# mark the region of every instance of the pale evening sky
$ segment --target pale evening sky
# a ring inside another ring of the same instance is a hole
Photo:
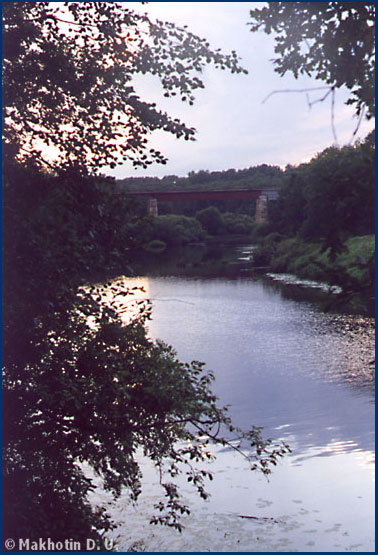
[[[213,49],[220,48],[225,54],[235,50],[241,59],[241,65],[249,71],[248,75],[238,74],[206,67],[202,76],[206,88],[195,93],[196,101],[192,107],[177,99],[164,99],[158,79],[141,76],[137,84],[137,90],[143,100],[154,102],[173,117],[178,117],[197,130],[196,142],[177,139],[168,133],[158,131],[150,135],[150,144],[168,157],[168,165],[153,164],[146,170],[133,168],[131,164],[125,164],[104,172],[117,177],[142,176],[187,175],[189,171],[240,169],[265,163],[283,167],[287,164],[297,164],[309,160],[317,153],[334,143],[331,122],[331,98],[316,103],[310,110],[304,93],[282,93],[273,95],[264,104],[263,101],[271,91],[324,86],[324,82],[304,77],[297,80],[290,74],[281,77],[275,72],[271,60],[274,56],[274,35],[266,35],[263,31],[251,33],[248,26],[250,9],[266,4],[262,2],[151,2],[146,5],[127,1],[128,6],[162,20],[188,26],[188,30],[208,40]],[[335,122],[338,144],[342,145],[350,142],[357,123],[353,108],[346,106],[347,91],[339,90],[336,93]],[[374,123],[365,121],[361,126],[357,137],[362,138],[374,127]],[[311,101],[321,97],[325,91],[310,92]]]

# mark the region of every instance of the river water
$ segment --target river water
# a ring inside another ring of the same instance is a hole
[[[365,552],[374,551],[374,331],[372,317],[324,312],[319,305],[327,295],[319,288],[308,287],[291,279],[291,285],[254,271],[249,264],[252,249],[247,247],[231,247],[225,259],[210,255],[206,264],[190,257],[186,259],[170,257],[166,265],[150,266],[144,274],[132,280],[132,284],[143,285],[153,305],[153,318],[149,325],[149,334],[174,346],[182,361],[201,360],[216,375],[214,390],[223,405],[229,405],[234,423],[245,429],[255,425],[264,427],[263,436],[287,441],[293,451],[274,470],[269,481],[246,468],[242,459],[230,451],[218,449],[216,462],[211,465],[216,477],[209,487],[211,497],[207,504],[186,491],[193,510],[182,535],[170,530],[149,529],[150,505],[157,495],[154,489],[152,469],[144,462],[146,492],[138,507],[120,510],[119,504],[112,509],[121,526],[118,531],[121,550],[133,544],[138,551],[238,551]],[[258,517],[245,520],[240,516]]]

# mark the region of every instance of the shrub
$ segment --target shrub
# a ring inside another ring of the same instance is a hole
[[[272,231],[272,225],[268,223],[263,223],[261,224],[255,224],[252,230],[252,235],[251,237],[253,241],[259,241],[261,240]]]
[[[211,206],[196,213],[196,218],[203,228],[211,235],[217,235],[223,232],[225,228],[225,225],[221,213],[215,206]]]
[[[154,238],[164,242],[168,245],[182,245],[202,240],[205,235],[204,231],[200,223],[194,218],[178,215],[165,215],[156,217],[153,221],[152,234]]]
[[[228,233],[235,234],[240,234],[245,235],[250,234],[253,228],[254,223],[252,217],[245,214],[240,214],[229,212],[227,212],[222,215],[225,227]]]

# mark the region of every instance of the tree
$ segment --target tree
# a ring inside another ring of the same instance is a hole
[[[135,91],[133,79],[136,74],[149,74],[159,77],[166,96],[180,95],[181,99],[192,104],[194,100],[193,91],[204,86],[199,74],[204,65],[210,63],[220,68],[242,73],[236,53],[225,55],[218,50],[214,52],[206,41],[173,24],[150,20],[147,15],[140,15],[120,2],[66,2],[63,7],[52,2],[5,2],[3,8],[3,135],[6,152],[22,161],[31,159],[45,166],[60,170],[74,167],[95,173],[103,166],[112,166],[125,160],[131,160],[134,165],[145,167],[153,162],[165,163],[166,159],[159,151],[148,148],[147,136],[152,131],[160,129],[192,141],[196,130],[158,109],[155,103],[144,102]]]
[[[323,243],[325,248],[331,247],[331,251],[337,252],[342,247],[342,241],[349,236],[369,234],[374,234],[374,168],[375,148],[367,141],[351,146],[345,146],[341,148],[330,147],[315,157],[308,165],[305,175],[305,181],[304,196],[306,200],[305,213],[305,219],[302,226],[301,233],[306,239],[320,239]]]
[[[68,537],[78,541],[95,539],[97,549],[104,549],[103,533],[114,527],[103,507],[95,510],[86,499],[94,484],[83,472],[82,463],[88,463],[104,480],[104,487],[117,497],[124,486],[135,499],[140,491],[140,472],[135,452],[140,447],[161,471],[163,498],[152,521],[180,528],[179,515],[189,510],[181,501],[173,478],[182,471],[205,498],[204,480],[209,474],[195,464],[209,457],[205,442],[228,443],[231,432],[246,440],[251,467],[266,473],[287,448],[264,441],[256,427],[245,433],[234,429],[227,415],[211,392],[212,375],[200,363],[180,364],[170,346],[149,340],[145,325],[150,315],[148,303],[132,302],[134,292],[120,283],[109,282],[108,290],[94,285],[124,271],[132,261],[132,247],[137,246],[142,222],[134,205],[114,196],[112,182],[92,173],[125,155],[140,165],[163,160],[159,152],[145,154],[147,133],[157,127],[190,138],[195,132],[139,99],[129,87],[132,75],[142,71],[159,72],[168,95],[178,91],[192,100],[192,91],[203,84],[191,74],[209,60],[237,71],[236,58],[214,53],[198,38],[169,24],[153,24],[121,4],[104,2],[66,3],[63,8],[52,3],[11,2],[4,4],[3,209],[3,263],[4,267],[3,312],[3,538],[62,541]],[[46,144],[59,150],[54,160],[46,155]],[[119,315],[128,310],[130,320],[125,324]],[[115,298],[110,305],[107,299],[109,287]],[[71,32],[64,22],[71,19]]]
[[[295,236],[299,231],[303,224],[306,201],[304,197],[305,180],[303,176],[305,165],[301,165],[295,169],[289,166],[286,167],[284,180],[280,189],[277,201],[271,204],[269,218],[274,229],[283,234],[290,236]]]
[[[173,214],[154,217],[152,224],[152,237],[159,239],[170,245],[182,245],[201,240],[206,235],[200,223],[197,219],[185,216]]]
[[[295,168],[288,166],[285,171],[285,179],[273,208],[271,227],[276,231],[290,237],[298,236],[306,240],[320,242],[326,251],[329,247],[335,252],[341,248],[344,240],[349,237],[374,233],[374,185],[375,181],[374,168],[375,149],[371,133],[362,141],[343,147],[329,147],[317,155],[309,162]]]
[[[202,226],[209,234],[214,235],[220,234],[225,228],[225,225],[220,212],[215,206],[210,206],[204,209],[197,212],[195,216]]]
[[[285,179],[272,210],[268,234],[254,255],[256,264],[269,265],[276,271],[287,271],[324,281],[343,290],[325,308],[349,307],[364,312],[372,310],[372,301],[374,297],[374,247],[363,250],[362,245],[374,244],[374,207],[375,181],[374,168],[375,152],[373,131],[364,140],[344,147],[329,147],[314,157],[310,162],[295,168],[287,167],[285,171]]]
[[[267,7],[255,9],[250,12],[252,18],[251,31],[255,32],[262,29],[268,34],[272,32],[277,33],[275,51],[277,56],[274,60],[275,69],[281,76],[290,71],[297,78],[299,74],[307,74],[323,81],[333,90],[344,86],[349,89],[350,95],[346,103],[355,106],[356,115],[372,118],[375,111],[375,2],[269,2]]]

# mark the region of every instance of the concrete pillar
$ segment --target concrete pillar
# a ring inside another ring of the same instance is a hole
[[[155,217],[158,216],[158,208],[157,199],[153,198],[149,198],[148,201],[148,215]]]
[[[268,223],[268,197],[265,195],[261,194],[256,200],[255,223],[257,224],[261,224]]]

